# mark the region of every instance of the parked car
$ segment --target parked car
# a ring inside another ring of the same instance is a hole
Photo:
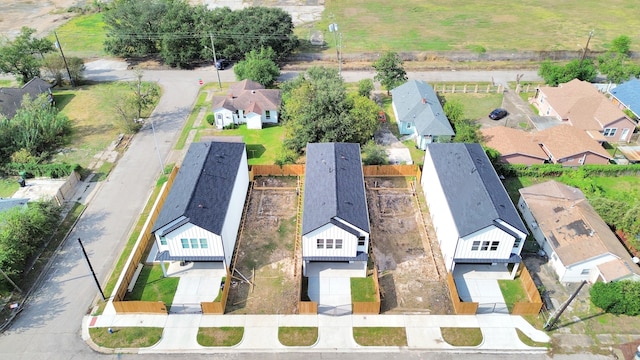
[[[495,120],[499,120],[507,116],[508,114],[508,112],[504,109],[500,108],[496,108],[498,109],[495,109],[488,115],[490,119]]]
[[[218,70],[225,70],[229,65],[230,67],[231,63],[229,60],[224,59],[220,59],[216,61],[215,65]]]

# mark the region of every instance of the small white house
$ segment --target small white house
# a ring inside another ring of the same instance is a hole
[[[433,143],[426,147],[421,183],[447,271],[452,272],[457,264],[489,264],[506,268],[508,264],[514,264],[511,275],[514,278],[521,260],[520,253],[528,233],[514,206],[482,147],[478,144],[447,143],[441,144]]]
[[[618,239],[589,203],[580,190],[552,180],[520,189],[520,197],[518,205],[524,219],[539,245],[548,255],[550,264],[556,272],[560,282],[602,281],[607,282],[626,279],[640,280],[640,267],[632,262],[632,258]]]
[[[156,260],[160,261],[165,275],[164,261],[219,262],[223,262],[225,268],[229,268],[235,245],[249,183],[247,157],[244,143],[222,142],[192,143],[152,229],[155,236],[158,250]]]
[[[352,143],[312,143],[307,145],[306,156],[302,232],[303,271],[306,276],[306,267],[312,262],[330,262],[355,264],[361,271],[361,276],[365,278],[368,257],[369,235],[370,231],[369,219],[359,145]]]
[[[252,129],[262,129],[262,124],[273,124],[278,123],[278,113],[281,102],[281,91],[276,89],[266,89],[258,83],[250,80],[244,80],[239,83],[231,86],[227,96],[217,96],[213,98],[212,105],[212,110],[214,114],[216,127],[220,129],[231,124],[247,124],[247,128]]]

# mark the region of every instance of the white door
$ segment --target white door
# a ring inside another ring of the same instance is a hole
[[[624,128],[620,137],[620,141],[625,141],[627,140],[628,132],[629,134],[629,130],[630,129],[626,128],[625,129]]]

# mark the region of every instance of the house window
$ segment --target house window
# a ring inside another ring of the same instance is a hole
[[[521,243],[521,239],[519,238],[517,238],[514,243],[514,244],[513,248],[517,248],[519,247]]]
[[[589,269],[584,269],[581,271],[581,275],[589,275],[590,271]]]
[[[326,249],[333,249],[333,239],[326,239]]]
[[[181,244],[183,249],[188,249],[189,247],[189,243],[188,239],[183,239],[185,238],[181,239]]]
[[[605,128],[603,134],[605,136],[615,136],[617,129],[618,128]]]
[[[365,246],[365,238],[364,236],[360,236],[358,239],[358,246]]]
[[[271,117],[270,111],[269,110],[265,110],[265,117],[266,119],[270,119]]]
[[[409,129],[412,127],[412,123],[411,122],[407,122],[406,124],[406,128]]]
[[[480,241],[473,241],[471,250],[473,251],[477,251],[478,250],[480,245]]]
[[[481,249],[479,250],[483,251],[487,251],[489,247],[490,243],[490,241],[483,241],[482,244]]]
[[[491,244],[490,251],[495,251],[497,250],[499,245],[499,241],[493,241]]]
[[[338,249],[342,249],[343,247],[343,240],[341,239],[336,239],[335,242],[335,248]]]
[[[324,240],[322,239],[317,239],[317,249],[323,249],[324,247]]]
[[[160,238],[160,244],[163,245],[167,245],[167,241],[165,236],[162,235],[158,238]]]
[[[190,238],[191,248],[196,249],[198,248],[198,239],[192,238],[191,240]]]
[[[200,241],[200,248],[205,249],[209,248],[208,247],[208,243],[206,238],[201,238]]]

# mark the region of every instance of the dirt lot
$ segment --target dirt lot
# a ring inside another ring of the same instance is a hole
[[[380,283],[383,294],[382,312],[408,312],[442,314],[452,314],[451,304],[444,276],[442,261],[439,255],[439,249],[435,248],[427,236],[417,201],[412,189],[412,180],[405,178],[377,178],[369,177],[365,179],[370,219],[372,245],[375,262],[381,274]]]
[[[0,34],[6,35],[12,37],[19,33],[21,27],[26,26],[36,29],[39,36],[46,35],[51,31],[73,16],[75,14],[65,11],[70,7],[78,4],[83,5],[90,1],[62,0],[50,0],[44,1],[22,0],[0,0]]]
[[[586,285],[580,292],[560,318],[555,329],[550,332],[555,353],[573,353],[583,351],[605,354],[611,354],[610,347],[627,350],[634,348],[629,346],[623,346],[628,343],[640,344],[640,317],[618,316],[603,313],[590,302],[589,293],[590,285]],[[525,256],[524,261],[534,280],[539,287],[544,285],[543,300],[549,308],[549,312],[543,312],[541,323],[565,302],[578,287],[580,283],[572,283],[562,284],[557,280],[557,276],[551,267],[544,258],[537,256]]]
[[[296,177],[261,177],[254,180],[243,230],[239,240],[236,258],[235,269],[251,281],[251,285],[241,280],[241,276],[235,273],[227,304],[226,312],[238,314],[291,314],[295,312],[299,296],[299,279],[294,256],[296,225],[296,212],[297,204]]]

